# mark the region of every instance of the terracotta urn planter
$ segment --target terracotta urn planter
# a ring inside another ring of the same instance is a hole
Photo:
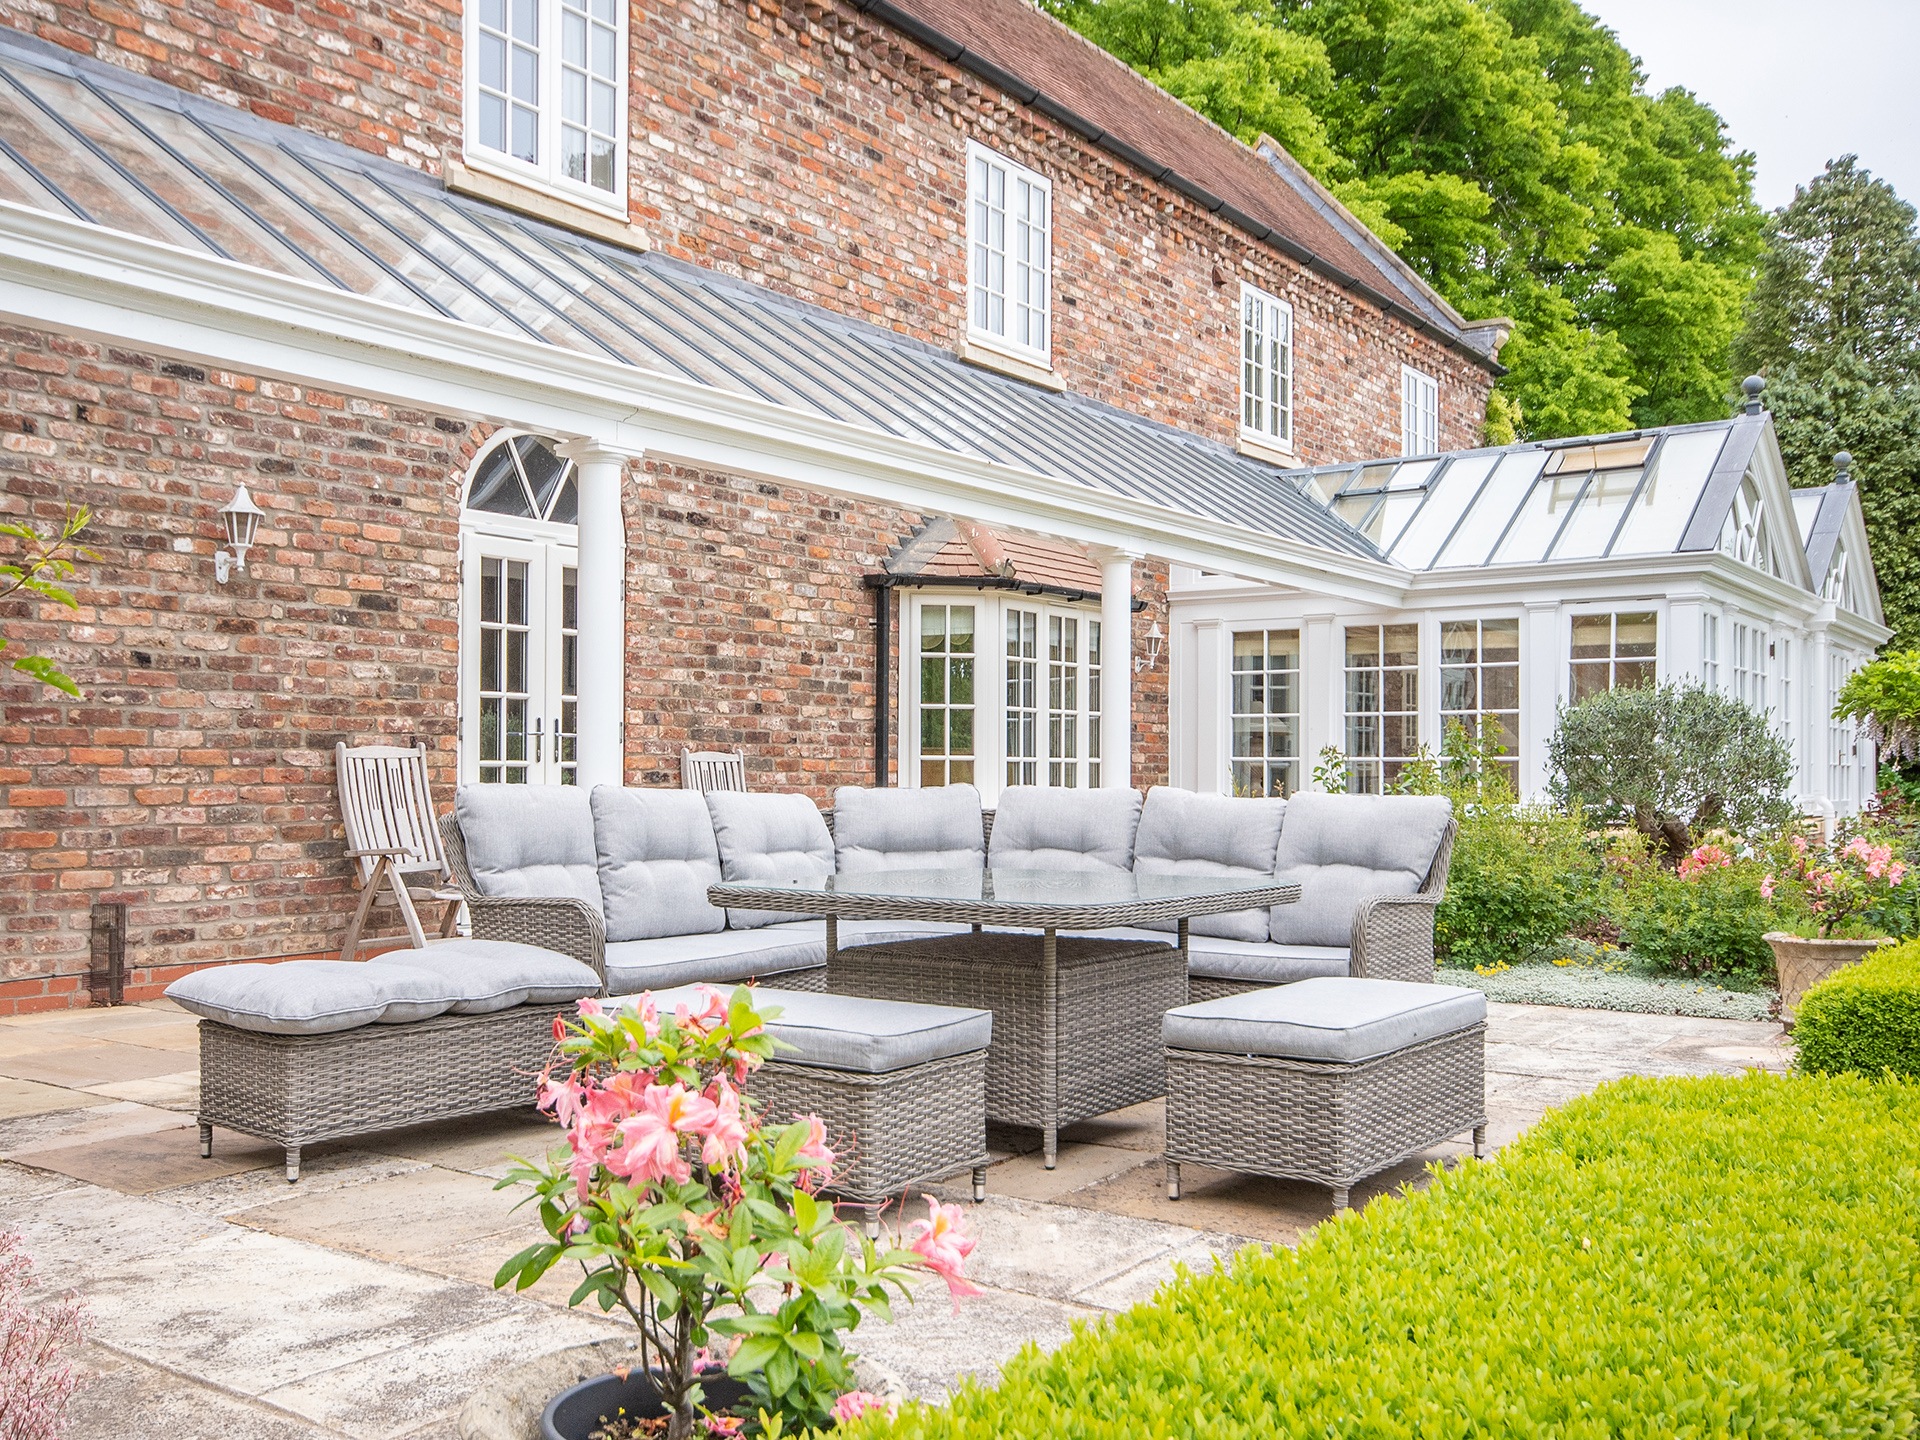
[[[1774,952],[1782,1022],[1790,1030],[1798,1003],[1810,987],[1846,966],[1856,962],[1872,951],[1891,942],[1885,938],[1858,939],[1810,938],[1779,932],[1770,932],[1763,936]]]

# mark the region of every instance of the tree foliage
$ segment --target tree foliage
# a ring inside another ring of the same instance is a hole
[[[1910,764],[1920,760],[1920,651],[1907,650],[1889,653],[1853,672],[1840,689],[1834,713],[1836,718],[1849,718],[1858,722],[1865,735],[1878,746],[1883,759]]]
[[[1673,861],[1691,851],[1704,831],[1722,827],[1748,837],[1785,823],[1793,813],[1787,797],[1793,774],[1791,749],[1773,730],[1768,717],[1729,695],[1701,687],[1669,684],[1614,689],[1562,708],[1548,749],[1554,799],[1600,823],[1627,822],[1661,845]]]
[[[1767,224],[1767,247],[1734,351],[1736,365],[1768,377],[1767,398],[1791,479],[1798,485],[1822,485],[1833,479],[1832,456],[1841,449],[1851,453],[1887,621],[1902,646],[1920,645],[1920,240],[1915,210],[1846,155],[1832,163]]]
[[[0,520],[0,536],[15,542],[12,554],[0,558],[0,602],[17,595],[76,609],[79,601],[60,583],[75,572],[77,561],[98,559],[97,555],[80,542],[91,516],[83,506],[69,511],[57,533],[44,534],[32,524]],[[12,659],[11,668],[76,698],[82,694],[77,684],[48,657],[28,654]],[[0,631],[0,652],[13,643]]]
[[[1048,9],[1244,140],[1270,133],[1469,318],[1508,314],[1519,323],[1503,354],[1499,425],[1539,437],[1704,419],[1724,414],[1728,355],[1758,251],[1762,217],[1751,197],[1752,156],[1734,151],[1716,112],[1682,89],[1650,94],[1636,62],[1605,27],[1571,0],[1043,0]]]

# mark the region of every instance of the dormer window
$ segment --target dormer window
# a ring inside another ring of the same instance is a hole
[[[467,0],[467,158],[470,163],[509,177],[548,186],[572,198],[624,208],[626,109],[626,8],[616,0]]]
[[[975,143],[968,143],[969,339],[1024,359],[1047,364],[1050,343],[1051,186],[1045,177]]]

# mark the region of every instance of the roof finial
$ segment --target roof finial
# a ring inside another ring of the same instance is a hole
[[[1843,450],[1834,454],[1833,461],[1837,473],[1835,483],[1844,485],[1853,483],[1853,477],[1851,471],[1853,459],[1849,452]]]
[[[1762,395],[1766,387],[1766,380],[1762,376],[1755,374],[1747,377],[1742,383],[1741,387],[1745,396],[1744,413],[1757,416],[1763,412]]]

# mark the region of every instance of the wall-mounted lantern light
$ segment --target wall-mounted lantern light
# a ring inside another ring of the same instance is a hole
[[[237,489],[229,503],[219,511],[231,552],[217,549],[214,557],[217,583],[226,584],[235,568],[245,574],[247,552],[252,547],[258,527],[264,513],[253,501],[246,487],[243,483]]]
[[[1155,668],[1161,653],[1162,646],[1165,636],[1157,620],[1152,624],[1147,637],[1146,655],[1135,655],[1134,666],[1136,673]]]

